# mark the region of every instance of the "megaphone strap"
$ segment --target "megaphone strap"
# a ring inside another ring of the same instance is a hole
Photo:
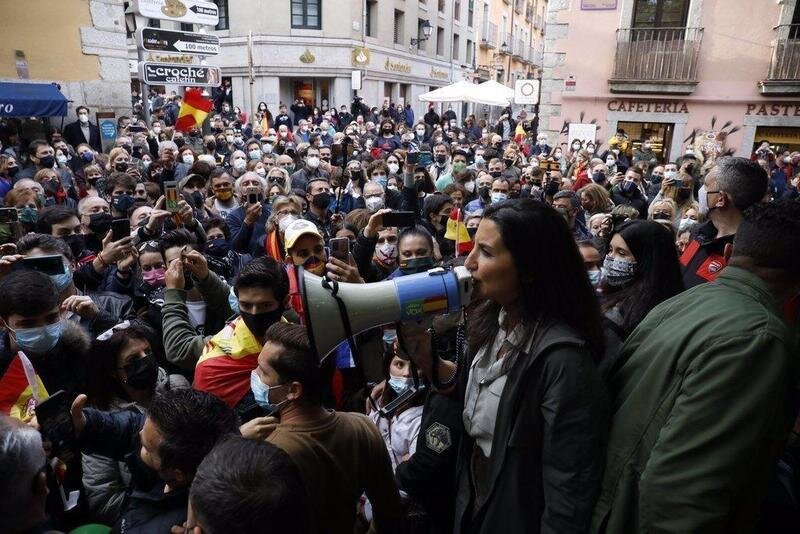
[[[339,310],[340,316],[346,339],[350,348],[351,354],[361,382],[366,384],[366,379],[363,373],[357,344],[353,333],[346,305],[342,299],[338,296],[339,284],[337,280],[329,280],[326,276],[321,279],[321,286],[329,291],[336,302]]]

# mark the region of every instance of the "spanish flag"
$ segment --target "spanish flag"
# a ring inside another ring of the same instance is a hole
[[[515,131],[514,142],[519,145],[523,142],[526,136],[526,133],[522,125],[521,120],[517,125]]]
[[[188,132],[190,128],[201,125],[209,113],[213,106],[213,101],[204,99],[200,90],[196,89],[191,89],[186,91],[179,111],[178,119],[175,126],[176,130],[183,132]]]
[[[465,226],[463,212],[458,208],[453,208],[447,223],[445,238],[456,242],[455,252],[456,256],[468,254],[473,249],[473,244]]]
[[[25,364],[18,353],[12,360],[5,372],[0,377],[0,413],[21,420],[26,423],[30,421],[33,416],[36,403],[34,388],[36,389],[40,400],[44,400],[49,396],[40,378],[28,363],[29,370],[26,374]]]

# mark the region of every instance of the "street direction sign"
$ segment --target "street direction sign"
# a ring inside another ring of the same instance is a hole
[[[133,0],[132,7],[134,12],[149,19],[170,20],[184,23],[217,26],[219,19],[219,11],[217,5],[211,2],[203,0]]]
[[[168,30],[146,27],[138,29],[136,33],[137,43],[141,49],[152,52],[181,53],[208,56],[218,55],[220,48],[218,36],[199,33]]]
[[[185,86],[204,86],[215,87],[221,84],[221,71],[219,67],[215,66],[157,63],[142,60],[139,64],[139,79],[149,85],[175,84]]]

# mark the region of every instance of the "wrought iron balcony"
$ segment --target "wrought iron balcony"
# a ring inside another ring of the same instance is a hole
[[[484,48],[496,48],[498,45],[497,41],[498,35],[498,26],[487,19],[484,19],[481,30],[480,46]]]
[[[609,83],[612,92],[665,93],[690,94],[697,85],[697,66],[704,28],[619,28],[617,32],[617,42],[613,73]]]
[[[762,94],[800,94],[800,24],[788,24],[775,27],[776,38],[773,44],[770,65],[767,79],[760,83]]]

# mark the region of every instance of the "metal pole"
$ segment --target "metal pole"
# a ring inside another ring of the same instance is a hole
[[[151,123],[150,102],[148,98],[148,93],[149,89],[148,86],[143,79],[140,79],[140,92],[142,96],[144,117],[147,126],[150,127]],[[139,22],[143,23],[143,27],[147,27],[147,19],[136,15],[136,26],[139,27]],[[137,53],[138,61],[140,62],[144,61],[143,49],[137,45]]]

